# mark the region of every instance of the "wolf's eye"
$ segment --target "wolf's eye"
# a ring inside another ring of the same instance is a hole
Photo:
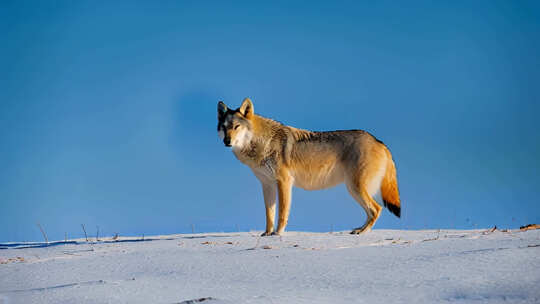
[[[235,126],[234,127],[235,130],[238,129],[239,125],[237,125]]]

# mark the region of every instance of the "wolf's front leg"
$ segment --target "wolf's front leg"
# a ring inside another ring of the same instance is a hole
[[[287,225],[289,214],[291,202],[292,182],[291,178],[285,178],[277,181],[279,182],[277,184],[279,199],[279,220],[277,229],[274,235],[281,235],[284,231]]]
[[[268,183],[269,184],[262,183],[263,193],[266,211],[266,231],[260,236],[268,236],[272,234],[274,227],[275,208],[276,202],[276,185]]]

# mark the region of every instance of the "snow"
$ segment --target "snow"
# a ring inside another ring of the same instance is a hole
[[[198,303],[209,304],[244,303],[540,303],[540,231],[442,230],[405,231],[399,230],[373,230],[367,234],[356,236],[345,232],[329,233],[287,232],[284,236],[259,237],[260,232],[220,233],[162,236],[139,238],[121,238],[117,241],[108,238],[99,242],[72,239],[69,243],[57,242],[47,246],[39,243],[25,244],[0,244],[0,303]]]

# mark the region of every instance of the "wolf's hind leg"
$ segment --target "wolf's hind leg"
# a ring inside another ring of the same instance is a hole
[[[351,231],[351,234],[359,234],[370,231],[372,226],[373,226],[380,215],[382,208],[368,193],[366,189],[360,185],[356,183],[347,183],[347,188],[352,197],[363,207],[366,213],[367,217],[365,224],[363,226],[356,228]]]

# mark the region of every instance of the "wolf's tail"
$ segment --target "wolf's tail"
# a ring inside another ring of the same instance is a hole
[[[381,192],[385,207],[387,207],[392,213],[398,217],[400,217],[401,213],[401,206],[399,192],[397,182],[397,177],[395,164],[392,158],[390,151],[386,147],[387,159],[388,159],[387,164],[386,171],[381,183]]]

